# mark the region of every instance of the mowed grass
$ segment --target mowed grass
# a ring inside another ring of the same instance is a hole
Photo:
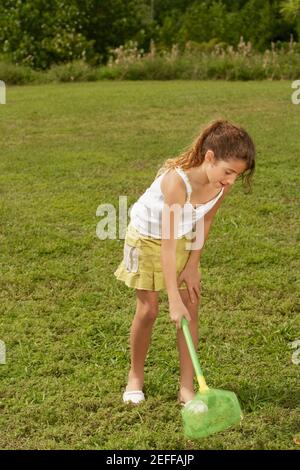
[[[6,364],[0,365],[0,448],[5,449],[298,449],[294,439],[300,431],[299,365],[293,364],[291,342],[300,339],[299,310],[299,263],[297,248],[299,241],[299,201],[300,107],[291,103],[291,82],[142,82],[109,82],[13,87],[7,89],[7,104],[0,106],[1,155],[0,159],[1,325],[0,339],[5,342],[7,350]],[[167,294],[160,292],[160,314],[154,329],[152,344],[147,359],[145,383],[146,402],[138,407],[125,406],[121,400],[129,365],[129,332],[135,309],[135,292],[112,276],[123,255],[123,238],[100,240],[96,235],[98,205],[106,203],[113,204],[119,213],[119,196],[128,196],[127,210],[153,181],[158,167],[167,158],[177,155],[193,141],[201,127],[216,117],[226,118],[246,127],[257,144],[257,169],[251,194],[245,194],[240,181],[235,185],[217,213],[201,259],[202,291],[199,320],[200,343],[199,353],[208,383],[211,387],[233,390],[239,397],[245,415],[241,425],[200,441],[185,439],[177,396],[179,371],[175,328],[169,319]]]

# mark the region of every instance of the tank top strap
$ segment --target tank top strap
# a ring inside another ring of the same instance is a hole
[[[189,179],[187,175],[182,168],[178,167],[175,167],[175,169],[182,178],[184,181],[186,186],[187,194],[187,199],[186,203],[189,203],[190,201],[191,194],[192,192],[192,188]]]

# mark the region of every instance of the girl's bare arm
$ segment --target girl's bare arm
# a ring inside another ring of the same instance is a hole
[[[171,302],[181,301],[181,299],[177,284],[176,263],[176,247],[177,241],[174,235],[178,233],[178,230],[180,211],[186,200],[186,189],[181,177],[177,173],[175,170],[170,170],[165,176],[161,183],[161,189],[164,196],[164,205],[162,215],[162,234],[161,257],[163,272],[169,300]]]
[[[164,277],[168,295],[170,318],[176,325],[177,330],[181,328],[181,321],[184,316],[189,322],[191,318],[188,310],[183,302],[179,292],[178,285],[176,267],[176,247],[177,241],[175,237],[178,232],[179,219],[178,212],[180,216],[180,210],[184,204],[186,199],[186,190],[182,179],[175,170],[170,170],[164,177],[161,183],[161,189],[164,196],[164,204],[162,216],[162,233],[161,258]]]

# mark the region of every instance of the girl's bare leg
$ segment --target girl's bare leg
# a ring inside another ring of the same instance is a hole
[[[190,356],[183,333],[181,328],[177,333],[177,343],[179,352],[180,368],[180,383],[179,400],[186,402],[192,399],[195,394],[193,382],[195,374]],[[187,289],[181,289],[179,291],[183,302],[190,314],[191,318],[189,326],[196,351],[198,347],[198,315],[199,301],[195,295],[195,304],[190,302],[189,294]]]
[[[144,381],[144,366],[151,339],[152,329],[158,313],[158,292],[138,289],[136,289],[136,299],[137,297],[136,312],[132,324],[130,334],[131,362],[131,366],[128,377],[128,383],[125,391],[134,391],[143,389]]]

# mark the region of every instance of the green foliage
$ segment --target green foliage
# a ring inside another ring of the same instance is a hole
[[[108,65],[93,67],[81,60],[74,61],[66,64],[53,65],[48,71],[40,72],[34,71],[28,67],[14,65],[0,59],[0,77],[8,84],[42,83],[55,82],[89,81],[106,79],[115,80],[170,80],[179,79],[188,80],[221,79],[229,80],[296,79],[300,76],[300,45],[294,42],[273,44],[271,50],[267,49],[263,54],[254,50],[250,42],[245,42],[242,37],[237,47],[229,46],[224,43],[218,43],[215,38],[206,43],[197,43],[189,40],[185,45],[185,49],[182,53],[178,45],[173,45],[171,51],[159,50],[152,41],[149,54],[138,48],[137,42],[129,41],[123,46],[109,50],[110,55]]]
[[[10,0],[1,0],[0,5],[3,10],[0,21],[0,42],[3,52],[7,53],[13,62],[28,65],[38,69],[46,69],[53,63],[66,62],[77,59],[88,58],[92,52],[93,41],[87,39],[79,30],[80,16],[75,0],[67,2],[60,0],[54,0],[50,2],[43,0],[18,1]]]
[[[189,40],[200,42],[204,42],[215,37],[218,41],[223,40],[226,27],[226,6],[221,2],[213,2],[209,7],[205,1],[200,2],[194,2],[191,7],[187,9],[181,29],[179,32],[179,41],[185,43]]]
[[[300,46],[293,42],[275,47],[262,53],[255,51],[250,42],[246,42],[241,38],[237,47],[228,46],[224,43],[217,43],[216,38],[206,43],[198,43],[191,41],[187,42],[184,52],[181,52],[179,47],[174,45],[170,52],[156,50],[154,43],[150,52],[144,54],[137,48],[137,44],[115,49],[107,67],[102,67],[99,77],[123,80],[155,80],[188,79],[196,80],[211,79],[240,80],[287,79],[297,79],[300,74]]]
[[[83,60],[92,65],[106,64],[109,59],[111,49],[119,47],[131,41],[136,41],[140,49],[149,52],[153,40],[159,50],[169,51],[175,43],[183,51],[187,42],[206,43],[214,41],[237,46],[241,36],[250,41],[255,49],[262,51],[270,46],[271,42],[288,41],[291,35],[300,38],[299,0],[288,0],[284,2],[280,0],[205,0],[89,0],[54,0],[50,2],[43,0],[0,0],[0,54],[4,53],[13,63],[26,65],[38,70],[45,70],[53,65]]]
[[[11,63],[6,60],[1,59],[0,64],[0,75],[1,79],[7,84],[14,85],[19,84],[17,85],[29,84],[43,78],[46,83],[46,77],[45,77],[27,66],[17,65]]]
[[[97,80],[97,74],[96,69],[89,66],[86,62],[77,60],[67,64],[53,65],[50,69],[45,76],[47,81],[71,82],[82,81],[92,81]]]
[[[293,21],[297,19],[300,15],[300,0],[284,0],[286,1],[282,1],[280,10],[284,17],[288,20]]]
[[[281,10],[280,10],[283,16],[290,24],[294,25],[296,29],[298,34],[298,38],[300,38],[300,0],[284,0],[286,1],[282,1],[281,6]]]
[[[284,38],[289,39],[289,37],[284,30],[284,21],[279,15],[279,4],[270,0],[263,2],[260,0],[249,0],[238,8],[236,4],[226,3],[222,0],[207,2],[203,1],[195,1],[186,11],[184,16],[182,25],[177,37],[180,43],[190,40],[198,42],[206,42],[214,38],[232,45],[237,45],[242,35],[247,41],[251,41],[255,48],[262,50],[268,47],[272,40],[276,40],[277,37],[286,34]]]
[[[107,60],[108,56],[108,49],[112,47],[116,47],[126,43],[126,41],[138,37],[141,47],[145,41],[149,41],[147,34],[148,29],[151,29],[153,25],[150,16],[149,8],[145,8],[145,2],[141,0],[100,0],[77,0],[78,10],[80,13],[82,34],[89,40],[93,41],[95,55],[93,63],[99,63]]]

